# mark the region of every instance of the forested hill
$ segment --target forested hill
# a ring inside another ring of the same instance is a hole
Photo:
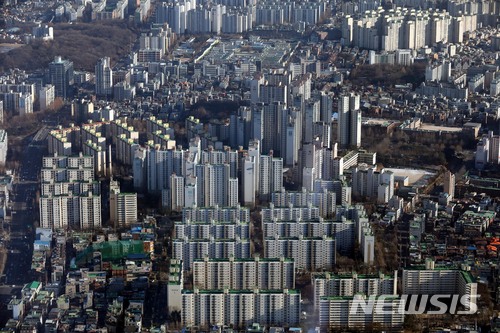
[[[102,22],[67,24],[58,24],[54,25],[54,40],[46,42],[40,41],[36,41],[28,45],[12,50],[8,53],[0,54],[0,71],[5,71],[12,68],[17,68],[27,70],[33,70],[41,68],[47,68],[49,63],[54,60],[55,56],[60,55],[65,59],[73,61],[75,69],[80,69],[90,71],[94,71],[94,67],[98,59],[105,56],[110,56],[113,63],[122,56],[130,51],[130,45],[136,40],[136,33],[123,21],[109,21]]]

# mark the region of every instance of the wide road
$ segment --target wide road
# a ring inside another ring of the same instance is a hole
[[[38,177],[41,168],[43,152],[45,151],[46,127],[45,127],[35,135],[29,137],[24,140],[24,151],[19,170],[16,170],[16,174],[11,195],[11,217],[6,228],[10,229],[9,239],[6,243],[7,247],[7,260],[1,280],[0,293],[0,326],[1,328],[12,315],[11,311],[7,311],[7,305],[13,295],[19,296],[21,288],[27,283],[32,281],[34,277],[31,271],[31,260],[33,251],[34,231],[34,223],[38,220],[39,214],[36,204],[36,194],[39,186]]]
[[[10,228],[10,235],[9,250],[6,268],[4,272],[5,276],[5,284],[12,285],[21,285],[30,282],[33,278],[31,271],[31,259],[33,251],[34,229],[34,223],[38,220],[39,216],[38,206],[36,204],[36,197],[39,186],[38,180],[42,162],[42,157],[45,151],[44,140],[45,136],[38,135],[26,139],[24,153],[22,157],[21,165],[13,186],[12,201],[12,216]]]

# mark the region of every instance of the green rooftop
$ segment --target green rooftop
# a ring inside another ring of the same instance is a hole
[[[25,286],[29,289],[38,289],[41,284],[42,283],[38,281],[34,281],[29,284]]]
[[[474,283],[475,281],[475,280],[471,273],[467,271],[462,271],[462,276],[466,282],[467,283]]]

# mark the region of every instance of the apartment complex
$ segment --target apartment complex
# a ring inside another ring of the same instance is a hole
[[[445,10],[425,9],[424,10],[405,7],[385,10],[381,6],[377,9],[368,10],[358,17],[347,15],[343,18],[342,27],[342,36],[346,44],[374,50],[394,51],[398,49],[417,49],[441,42],[462,43],[464,32],[472,32],[482,25],[482,17],[476,13],[467,13],[461,10],[453,10],[449,13]]]

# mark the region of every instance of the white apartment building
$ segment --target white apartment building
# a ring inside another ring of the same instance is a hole
[[[200,164],[195,166],[197,182],[197,195],[199,205],[203,207],[212,207],[217,205],[222,206],[233,207],[237,205],[239,200],[238,178],[230,178],[230,164]]]
[[[58,155],[65,156],[70,156],[72,153],[72,142],[68,140],[66,136],[58,131],[51,131],[47,137],[48,141],[48,148],[49,154],[57,153]]]
[[[489,156],[488,159],[490,163],[495,164],[500,164],[500,135],[496,135],[492,134],[494,133],[493,131],[489,131],[488,135],[489,141],[489,145],[488,152]]]
[[[193,265],[193,284],[194,288],[205,289],[222,289],[243,290],[266,289],[272,290],[293,289],[295,286],[295,265],[293,259],[283,258],[261,258],[239,259],[231,257],[227,259],[211,259],[207,258],[194,260]]]
[[[314,182],[314,189],[313,187],[314,192],[322,192],[326,190],[335,193],[336,200],[336,204],[348,206],[352,205],[351,204],[352,198],[352,187],[348,183],[343,175],[340,180],[328,180],[316,179]]]
[[[135,131],[133,127],[127,125],[126,121],[123,121],[119,119],[117,119],[110,122],[111,137],[112,136],[113,138],[113,143],[117,144],[116,143],[116,138],[125,133],[125,137],[129,139],[136,140],[136,142],[139,138],[139,132]]]
[[[322,237],[325,235],[335,239],[336,247],[337,251],[343,254],[348,254],[353,252],[356,236],[356,226],[354,222],[343,218],[339,221],[325,220],[321,218],[319,220],[307,221],[298,220],[294,221],[280,221],[274,220],[263,222],[263,237],[298,237],[302,235],[305,237]]]
[[[207,239],[189,239],[186,237],[183,239],[177,239],[173,240],[172,251],[172,258],[182,260],[184,266],[184,270],[191,271],[193,260],[207,257],[212,258],[228,258],[232,257],[239,258],[251,258],[250,241],[246,239],[234,238],[236,239],[217,239],[213,238]]]
[[[197,188],[197,181],[196,177],[192,176],[189,176],[185,178],[184,196],[184,207],[189,208],[195,207],[198,205]]]
[[[269,208],[263,208],[261,212],[262,217],[262,221],[279,220],[287,221],[298,220],[315,220],[319,219],[320,215],[320,211],[318,207],[314,207],[310,205],[306,207],[274,207],[276,206],[270,202]]]
[[[42,163],[41,178],[41,182],[48,182],[52,181],[61,182],[83,181],[84,182],[92,181],[94,178],[94,164],[92,156],[83,156],[83,154],[76,156],[59,156],[55,153],[54,156],[47,157],[43,157]]]
[[[326,189],[320,192],[315,192],[307,191],[304,187],[303,190],[299,192],[281,190],[280,192],[272,192],[271,201],[276,207],[289,207],[293,204],[293,207],[306,207],[310,205],[320,208],[320,217],[327,218],[335,215],[336,203],[336,194],[333,192]]]
[[[282,117],[282,129],[283,133],[281,143],[281,155],[284,160],[284,165],[291,166],[295,165],[299,160],[299,149],[301,145],[302,137],[302,116],[300,110],[295,108],[289,108],[286,112]]]
[[[100,182],[92,180],[79,182],[73,181],[57,182],[53,180],[45,181],[41,183],[41,196],[54,195],[56,196],[61,195],[86,195],[90,192],[98,196],[101,192],[100,186]]]
[[[274,102],[261,103],[257,103],[252,109],[252,115],[254,131],[253,139],[261,141],[260,142],[261,151],[265,154],[270,154],[271,150],[277,153],[281,151],[281,125],[282,119],[281,119],[285,106],[282,100]],[[269,86],[261,86],[261,96],[262,98],[263,87],[267,87],[266,92],[271,89]]]
[[[52,85],[48,84],[40,88],[39,93],[39,105],[40,111],[44,111],[51,107],[55,99],[55,87]]]
[[[397,7],[387,11],[380,8],[367,11],[355,19],[347,14],[342,23],[342,37],[345,44],[375,50],[394,51],[398,49],[419,49],[423,47],[429,47],[439,42],[462,43],[465,31],[474,31],[481,26],[479,17],[487,15],[469,14],[460,10],[454,10],[450,12],[427,9],[422,10],[413,8],[406,8]]]
[[[93,166],[88,168],[81,167],[77,169],[62,168],[58,168],[54,167],[51,169],[45,169],[45,168],[41,170],[41,174],[42,182],[47,181],[65,182],[66,181],[86,181],[93,180],[94,175],[94,171]]]
[[[360,249],[363,259],[364,263],[368,265],[373,265],[375,262],[375,236],[372,229],[370,224],[367,222],[358,225],[358,228],[361,228],[361,237],[359,241]]]
[[[232,150],[225,145],[223,150],[215,150],[211,147],[200,152],[200,164],[215,164],[213,165],[221,164],[225,164],[229,165],[229,174],[231,178],[236,178],[238,170],[238,152]],[[193,142],[194,146],[194,149],[198,149],[197,142]]]
[[[140,146],[135,139],[127,138],[125,134],[121,134],[116,137],[116,159],[122,163],[126,165],[132,166],[135,157],[135,153],[140,147]]]
[[[95,91],[97,96],[108,96],[112,94],[113,80],[113,73],[110,60],[108,56],[103,58],[99,59],[95,67]]]
[[[5,165],[7,155],[8,147],[8,136],[6,131],[2,129],[0,131],[0,164]]]
[[[245,207],[238,206],[232,207],[200,207],[184,208],[182,220],[185,221],[192,221],[205,222],[207,223],[212,221],[225,222],[232,222],[239,221],[249,223],[250,221],[250,210]]]
[[[245,185],[242,188],[243,202],[247,205],[254,205],[255,203],[256,193],[261,200],[269,200],[272,193],[277,191],[281,191],[283,186],[283,159],[274,157],[272,154],[268,155],[260,155],[260,143],[257,139],[249,143],[248,155],[245,156],[242,160],[242,180]],[[273,129],[275,135],[276,129]],[[276,144],[280,144],[278,141]]]
[[[258,172],[256,169],[256,158],[253,156],[245,156],[242,161],[242,178],[241,197],[244,205],[248,205],[251,206],[255,205],[256,193],[257,188],[256,185],[257,174]]]
[[[169,313],[175,311],[182,311],[182,300],[183,280],[183,266],[182,261],[173,259],[171,258],[169,268],[169,280],[167,284],[167,308]]]
[[[175,149],[176,145],[176,141],[171,138],[169,134],[162,134],[162,130],[159,130],[152,133],[151,133],[153,144],[158,145],[163,149]]]
[[[261,155],[259,163],[259,176],[258,191],[260,199],[268,200],[273,192],[281,191],[283,187],[283,158],[275,158],[271,155],[269,156],[265,155]]]
[[[475,168],[481,170],[485,168],[485,167],[489,162],[490,152],[489,154],[490,144],[490,140],[488,137],[484,136],[478,143],[476,148],[475,159]]]
[[[474,76],[469,80],[468,87],[470,93],[480,92],[484,89],[485,77],[483,74],[478,74]]]
[[[491,97],[495,97],[499,95],[500,93],[500,75],[499,77],[495,77],[490,84],[490,95]]]
[[[100,147],[101,147],[102,150],[106,150],[107,147],[106,142],[106,138],[102,133],[102,126],[97,125],[95,126],[91,126],[91,124],[85,124],[81,126],[80,135],[80,139],[82,144],[89,141],[95,144]]]
[[[49,195],[40,197],[40,226],[43,228],[48,228],[53,230],[70,228],[83,229],[91,229],[100,228],[102,223],[101,210],[101,196],[90,193],[87,195],[72,196],[72,194],[68,195]]]
[[[392,331],[397,331],[401,330],[404,322],[404,311],[400,311],[404,308],[404,302],[399,296],[387,297],[384,300],[384,311],[374,311],[376,306],[365,312],[359,306],[355,314],[351,313],[351,309],[354,305],[356,300],[359,299],[363,302],[367,302],[367,296],[358,294],[353,296],[333,297],[322,297],[319,302],[319,324],[324,329],[332,329],[339,330],[351,328],[363,330],[372,327],[378,327]]]
[[[89,140],[82,144],[82,151],[84,155],[92,156],[94,161],[94,169],[97,175],[103,176],[107,174],[107,154],[105,149]]]
[[[404,269],[402,276],[402,294],[406,295],[415,294],[426,294],[430,295],[435,294],[459,294],[461,297],[465,295],[469,297],[469,300],[477,300],[477,294],[478,288],[477,283],[468,270],[450,269],[435,266],[434,260],[426,260],[425,266],[421,266]]]
[[[277,258],[281,257],[294,258],[297,269],[303,269],[309,271],[316,271],[322,269],[330,270],[334,267],[336,260],[336,250],[335,239],[326,236],[320,237],[305,237],[301,235],[297,237],[269,237],[264,239],[264,257],[269,258]]]
[[[154,116],[150,116],[150,117],[146,119],[146,130],[148,134],[148,139],[152,140],[152,136],[149,136],[149,135],[158,131],[160,131],[160,133],[164,135],[169,135],[173,140],[174,136],[174,129],[170,127],[169,123],[165,122],[164,122],[160,119],[158,119]]]
[[[33,102],[34,98],[31,94],[27,93],[29,94],[19,94],[18,99],[18,103],[19,107],[18,112],[19,110],[19,115],[23,115],[33,113]]]
[[[375,168],[362,164],[352,170],[352,194],[361,197],[367,197],[372,199],[376,199],[378,203],[387,203],[394,194],[394,176],[393,172],[384,169],[378,170]]]
[[[85,156],[81,154],[74,156],[62,156],[55,154],[52,156],[47,156],[43,157],[42,162],[42,168],[52,168],[54,167],[59,168],[63,168],[74,169],[81,168],[85,169],[89,168],[93,168],[93,161],[91,156]]]
[[[476,169],[482,170],[489,163],[496,164],[500,163],[500,135],[494,135],[492,130],[487,135],[483,135],[481,139],[477,144],[476,148],[475,165]]]
[[[145,151],[146,155],[145,160],[147,187],[148,192],[160,192],[161,190],[168,189],[170,184],[170,176],[174,173],[177,175],[184,175],[183,170],[184,169],[185,157],[186,152],[183,150],[160,150],[158,146],[150,146]]]
[[[55,153],[54,156],[43,157],[42,161],[41,180],[42,196],[40,199],[40,225],[45,228],[57,229],[62,228],[92,229],[100,227],[102,222],[101,211],[101,206],[100,183],[94,180],[94,164],[92,156],[85,156],[81,153],[77,156],[59,156]]]
[[[240,328],[246,328],[249,324],[256,323],[264,325],[291,326],[298,325],[300,320],[301,302],[300,291],[286,289],[282,291],[272,290],[262,290],[258,289],[252,290],[196,290],[184,290],[182,294],[182,324],[187,327],[195,327],[203,328],[212,325],[233,325]]]
[[[397,295],[397,271],[391,276],[382,274],[374,275],[366,275],[354,273],[343,275],[338,275],[331,273],[314,273],[311,278],[314,289],[314,307],[317,311],[320,307],[320,301],[322,297],[339,297],[354,296],[357,294],[361,294],[369,296],[386,295]]]
[[[116,227],[124,227],[133,223],[137,222],[137,193],[122,193],[114,191],[110,193],[109,201],[110,207],[110,222]]]
[[[455,174],[451,173],[449,170],[445,172],[444,179],[443,192],[446,193],[453,199],[455,194]],[[496,149],[500,151],[500,147]]]
[[[338,121],[337,139],[342,148],[353,147],[361,147],[361,120],[360,99],[359,95],[351,93],[351,94],[339,97],[338,106],[338,112],[339,116]]]
[[[76,225],[79,223],[78,226],[81,229],[96,229],[100,228],[102,224],[101,207],[101,195],[93,195],[90,193],[86,196],[80,196],[78,201],[79,207],[79,213],[78,220],[76,216],[71,216],[70,212],[70,218],[73,218],[74,222],[70,219],[68,222],[70,226],[74,223]],[[64,210],[61,211],[64,213]]]
[[[173,211],[181,212],[184,207],[185,185],[184,183],[185,181],[184,177],[174,174],[170,175],[170,189],[168,193],[169,198],[166,199],[170,202],[169,203],[168,207]]]
[[[238,221],[228,222],[219,222],[214,220],[210,222],[197,222],[188,220],[188,221],[179,222],[174,224],[174,237],[178,239],[182,239],[186,237],[190,239],[208,239],[212,237],[216,239],[232,239],[239,237],[243,239],[250,239],[250,223]]]
[[[260,102],[267,104],[273,104],[274,102],[278,102],[284,105],[287,105],[288,99],[288,85],[281,82],[271,83],[269,81],[265,81],[262,85],[259,86],[259,94]],[[264,153],[267,153],[267,151],[263,150]]]

